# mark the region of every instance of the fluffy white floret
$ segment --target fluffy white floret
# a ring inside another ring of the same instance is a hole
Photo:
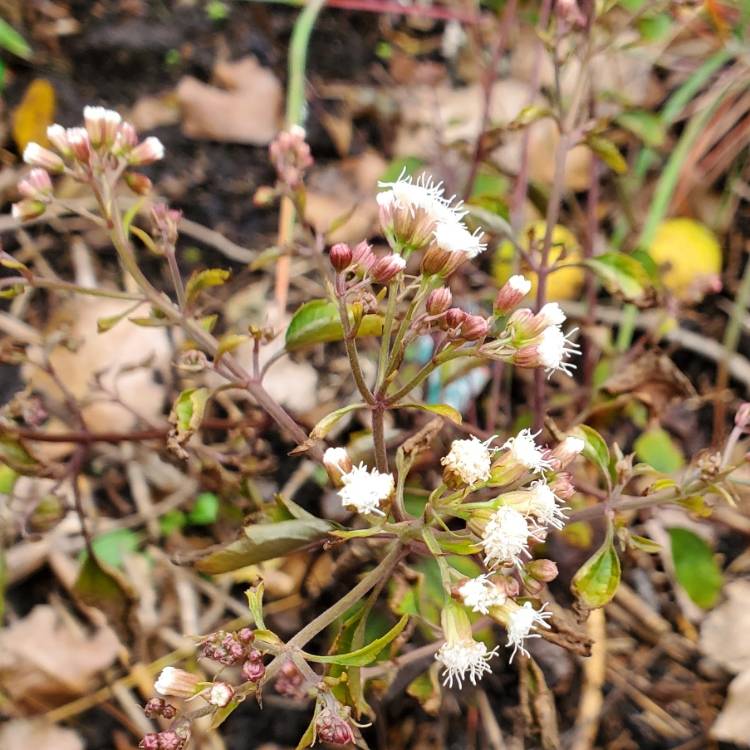
[[[488,661],[497,654],[498,648],[488,650],[484,643],[468,638],[460,640],[446,642],[436,653],[436,659],[444,665],[443,684],[448,687],[452,687],[455,682],[459,688],[463,688],[463,682],[467,677],[473,686],[483,675],[492,671]]]
[[[510,614],[507,629],[508,638],[506,646],[514,648],[510,659],[511,663],[518,650],[526,656],[530,655],[524,646],[526,639],[542,637],[537,633],[531,631],[538,626],[550,628],[546,620],[552,616],[549,612],[544,611],[547,604],[545,603],[540,610],[535,610],[530,602],[526,602],[523,606]]]
[[[382,473],[375,469],[368,469],[363,462],[342,476],[343,487],[339,491],[339,495],[344,506],[352,508],[362,514],[373,513],[379,515],[385,515],[380,508],[380,503],[388,499],[394,488],[394,477],[388,473]]]

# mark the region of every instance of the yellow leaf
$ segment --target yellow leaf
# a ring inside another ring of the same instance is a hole
[[[32,81],[18,106],[12,111],[12,134],[18,150],[22,152],[28,143],[35,142],[45,146],[49,145],[46,133],[47,127],[53,123],[56,106],[56,98],[54,88],[48,80],[39,78]]]

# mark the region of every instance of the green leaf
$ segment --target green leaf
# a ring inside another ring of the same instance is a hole
[[[31,58],[32,50],[22,35],[17,32],[11,25],[4,20],[0,18],[0,47],[21,58],[27,60]]]
[[[211,715],[210,728],[213,730],[218,728],[231,714],[241,703],[237,700],[232,700],[224,707],[219,708]]]
[[[506,127],[510,130],[519,129],[545,118],[552,116],[552,110],[548,107],[537,105],[530,105],[523,108],[519,113]]]
[[[610,455],[608,447],[601,435],[595,430],[587,425],[582,424],[576,427],[572,433],[584,441],[584,445],[583,454],[586,458],[597,466],[602,474],[609,482],[612,478],[610,471]]]
[[[188,303],[193,302],[202,291],[206,289],[222,285],[227,281],[231,274],[230,270],[213,268],[194,272],[187,281],[185,287],[185,293]]]
[[[294,314],[286,331],[285,346],[288,351],[293,351],[306,346],[321,343],[343,340],[343,329],[339,315],[338,307],[333,303],[323,299],[316,299],[303,304]],[[357,331],[357,337],[381,335],[383,327],[383,316],[376,314],[368,314],[363,316]],[[350,322],[353,322],[354,317],[350,307],[349,312]]]
[[[622,112],[616,119],[618,124],[632,133],[642,140],[648,146],[654,148],[660,147],[665,142],[665,127],[663,121],[658,115],[646,110],[640,110],[639,109]]]
[[[615,144],[611,141],[603,136],[591,133],[586,137],[585,142],[594,153],[611,169],[618,174],[625,174],[628,170],[628,165],[624,158]]]
[[[647,271],[636,259],[626,254],[613,252],[604,254],[584,261],[596,274],[610,293],[615,294],[621,294],[626,300],[636,302],[642,300],[651,284]]]
[[[703,609],[708,609],[715,605],[719,597],[723,581],[723,576],[711,549],[704,540],[691,531],[681,528],[669,528],[668,532],[670,537],[672,554],[676,578],[692,600]]]
[[[345,666],[354,666],[358,667],[365,666],[375,660],[382,650],[402,632],[408,622],[409,616],[404,614],[397,624],[381,637],[376,639],[362,648],[345,654],[315,655],[303,652],[304,659],[318,663],[337,664]]]
[[[263,610],[264,583],[262,581],[254,587],[247,590],[246,595],[250,612],[255,624],[256,628],[265,629]]]
[[[214,523],[218,517],[219,507],[219,500],[217,496],[210,492],[205,492],[198,495],[192,509],[187,516],[188,523],[195,525],[208,525]]]
[[[637,535],[630,534],[628,538],[630,543],[633,547],[649,554],[655,554],[661,552],[661,546],[649,538]]]
[[[12,491],[18,476],[18,473],[8,466],[4,464],[0,463],[0,495],[5,494],[10,494]]]
[[[221,337],[219,340],[214,360],[217,364],[225,354],[230,353],[249,340],[249,336],[240,334],[229,333]]]
[[[634,442],[634,448],[639,460],[644,461],[658,471],[667,474],[675,473],[684,467],[684,458],[681,450],[669,434],[663,428],[655,428],[641,434]]]
[[[673,20],[670,14],[666,13],[656,13],[654,15],[642,18],[636,23],[639,31],[645,40],[650,42],[657,41],[663,38],[672,30]]]
[[[187,389],[181,392],[174,403],[170,417],[170,421],[175,427],[175,437],[180,444],[188,439],[201,425],[209,395],[209,390],[204,387]]]
[[[136,309],[141,303],[137,301],[135,304],[130,306],[120,313],[110,316],[97,319],[97,333],[104,333],[110,330]]]
[[[125,556],[137,550],[141,540],[140,536],[135,532],[129,529],[117,529],[97,536],[91,541],[97,559],[102,563],[116,568],[121,566]]]
[[[196,561],[196,568],[204,573],[216,574],[232,571],[249,565],[284,556],[326,536],[332,530],[333,525],[321,519],[296,519],[266,524],[256,524],[245,527],[241,538],[233,542],[213,548]]]
[[[601,607],[608,603],[613,597],[619,584],[621,572],[619,559],[615,550],[613,542],[613,527],[610,521],[607,529],[607,533],[604,541],[600,547],[577,571],[571,583],[571,590],[585,609],[593,609]]]
[[[160,517],[159,522],[160,531],[163,536],[168,536],[175,531],[184,528],[187,522],[186,516],[182,511],[174,509],[169,511]]]
[[[458,410],[447,404],[425,404],[416,402],[400,403],[397,408],[411,408],[426,411],[446,418],[457,424],[462,424],[462,416]]]
[[[6,465],[19,474],[30,475],[35,475],[40,473],[42,467],[39,463],[27,450],[21,441],[8,435],[4,436],[0,435],[0,462]]]
[[[323,417],[315,426],[310,434],[310,440],[322,440],[338,422],[342,418],[350,412],[366,407],[364,403],[358,402],[343,407],[336,410]]]
[[[406,693],[416,699],[420,704],[423,710],[430,715],[436,716],[440,710],[442,691],[439,677],[440,665],[437,663],[433,663],[428,670],[422,673],[407,686]]]
[[[78,601],[85,605],[98,608],[106,615],[109,624],[113,627],[124,642],[128,642],[132,635],[130,626],[133,607],[137,601],[137,597],[122,574],[105,563],[87,555],[82,565],[73,587],[72,592]]]

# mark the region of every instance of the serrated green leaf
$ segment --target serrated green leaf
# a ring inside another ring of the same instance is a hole
[[[400,403],[397,408],[411,408],[429,412],[446,418],[457,424],[462,424],[462,416],[458,410],[447,404],[425,404],[416,402]]]
[[[315,440],[323,439],[338,422],[342,418],[350,412],[366,407],[364,403],[358,402],[340,408],[330,413],[321,419],[315,426],[310,434],[310,439]]]
[[[585,608],[592,609],[602,607],[612,599],[619,585],[621,572],[619,559],[614,547],[613,538],[613,527],[610,521],[607,528],[607,533],[604,541],[600,547],[577,571],[571,583],[571,591]]]
[[[204,573],[216,574],[232,571],[249,565],[284,556],[326,536],[333,527],[330,523],[321,519],[293,519],[269,524],[256,524],[245,527],[242,535],[239,539],[228,544],[218,546],[210,550],[195,563],[196,568]]]
[[[322,299],[316,299],[303,304],[294,314],[287,329],[285,339],[285,346],[288,351],[293,351],[303,347],[326,342],[338,341],[343,339],[343,330],[337,306],[329,301]],[[363,316],[357,331],[357,337],[381,335],[383,327],[383,316],[376,314],[368,314]],[[350,308],[349,314],[352,324],[354,318]]]
[[[303,652],[304,658],[314,662],[358,667],[365,666],[375,660],[382,650],[398,636],[404,629],[409,619],[408,615],[404,615],[395,626],[388,631],[384,636],[376,639],[362,648],[345,654],[319,655],[310,654]]]
[[[668,532],[670,537],[672,556],[677,580],[692,600],[703,609],[708,609],[714,606],[719,597],[723,583],[723,576],[712,551],[704,540],[691,531],[683,528],[669,528]]]

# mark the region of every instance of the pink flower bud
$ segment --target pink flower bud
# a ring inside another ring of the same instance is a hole
[[[137,172],[125,172],[123,176],[125,182],[131,191],[138,195],[146,195],[151,192],[153,185],[152,181],[147,176]]]
[[[181,669],[170,667],[166,667],[160,674],[154,685],[156,692],[163,696],[171,696],[185,698],[190,698],[196,693],[198,684],[200,680],[198,676]]]
[[[336,745],[347,745],[355,742],[355,737],[351,725],[340,716],[329,708],[325,708],[318,714],[316,722],[316,733],[318,738],[324,742]]]
[[[174,209],[170,209],[168,205],[164,203],[157,203],[152,206],[151,213],[151,217],[155,232],[159,237],[160,241],[164,244],[172,246],[176,243],[178,236],[178,224],[182,215],[181,211]]]
[[[373,252],[370,245],[365,241],[363,240],[355,246],[352,252],[352,262],[359,266],[363,271],[367,271],[373,266],[376,261],[376,257]]]
[[[12,204],[11,210],[13,218],[23,222],[32,220],[42,215],[46,209],[46,205],[43,201],[25,199],[16,203]]]
[[[538,559],[528,562],[525,567],[527,574],[537,581],[547,583],[553,581],[558,575],[558,567],[554,561],[547,559]]]
[[[529,292],[531,288],[531,282],[521,275],[515,275],[510,277],[497,294],[493,307],[495,314],[506,315],[516,308],[517,306]]]
[[[426,302],[426,309],[429,315],[440,315],[448,310],[452,303],[452,294],[449,288],[445,287],[441,287],[432,291],[429,295]]]
[[[465,312],[459,308],[454,307],[447,310],[445,316],[445,320],[448,327],[452,329],[459,328],[462,324],[467,316]]]
[[[222,708],[227,706],[233,698],[235,693],[234,689],[229,683],[218,681],[213,683],[209,691],[208,701],[212,705]]]
[[[549,484],[550,490],[562,501],[569,499],[575,494],[576,490],[574,485],[572,482],[572,477],[570,473],[563,471],[556,474],[556,475]]]
[[[443,249],[437,243],[432,243],[425,251],[422,258],[421,270],[423,274],[429,276],[438,275],[444,278],[453,273],[460,264],[466,257],[463,253],[456,253]]]
[[[352,249],[345,243],[336,243],[331,248],[329,254],[330,261],[334,269],[338,272],[342,272],[348,268],[352,263],[353,253]]]
[[[116,154],[121,155],[126,154],[138,144],[138,136],[134,126],[125,120],[120,126],[115,139],[114,150]]]
[[[30,142],[24,150],[23,157],[24,162],[32,166],[40,168],[53,173],[60,173],[64,171],[65,165],[63,159],[58,155],[52,151],[43,147],[36,143]]]
[[[485,337],[489,330],[489,323],[484,317],[476,315],[466,315],[460,329],[460,333],[461,337],[468,341],[476,341]]]
[[[18,184],[19,193],[25,198],[37,201],[48,202],[52,197],[53,188],[49,174],[44,169],[36,168],[31,170],[27,176]]]
[[[398,273],[402,272],[406,265],[406,263],[403,257],[395,254],[389,254],[378,259],[372,267],[370,273],[375,282],[381,284],[386,284],[392,280]]]
[[[53,124],[48,127],[46,132],[48,140],[55,149],[64,157],[69,157],[72,153],[68,140],[65,128],[58,124]]]
[[[84,165],[89,165],[92,153],[92,147],[88,133],[83,127],[69,128],[66,132],[68,142],[73,155],[78,162]]]
[[[168,720],[173,719],[176,715],[177,712],[176,707],[166,702],[163,698],[153,698],[148,701],[144,707],[144,714],[149,718],[163,717]]]
[[[155,733],[148,733],[140,741],[138,746],[139,750],[160,750],[159,738],[159,734]]]
[[[260,681],[265,674],[265,666],[260,656],[260,652],[251,652],[250,658],[243,663],[241,671],[243,678],[248,681],[256,683]],[[258,658],[253,658],[254,653],[259,654]]]
[[[101,145],[110,146],[114,143],[116,135],[122,121],[121,116],[116,111],[97,106],[86,106],[83,111],[85,127],[92,145],[96,147]]]
[[[562,469],[566,467],[583,451],[585,444],[581,438],[574,436],[569,436],[565,438],[551,451],[550,458],[555,461],[555,467]]]
[[[127,157],[128,163],[135,166],[139,166],[151,164],[162,159],[165,153],[164,146],[158,138],[152,136],[147,138],[131,150]]]

